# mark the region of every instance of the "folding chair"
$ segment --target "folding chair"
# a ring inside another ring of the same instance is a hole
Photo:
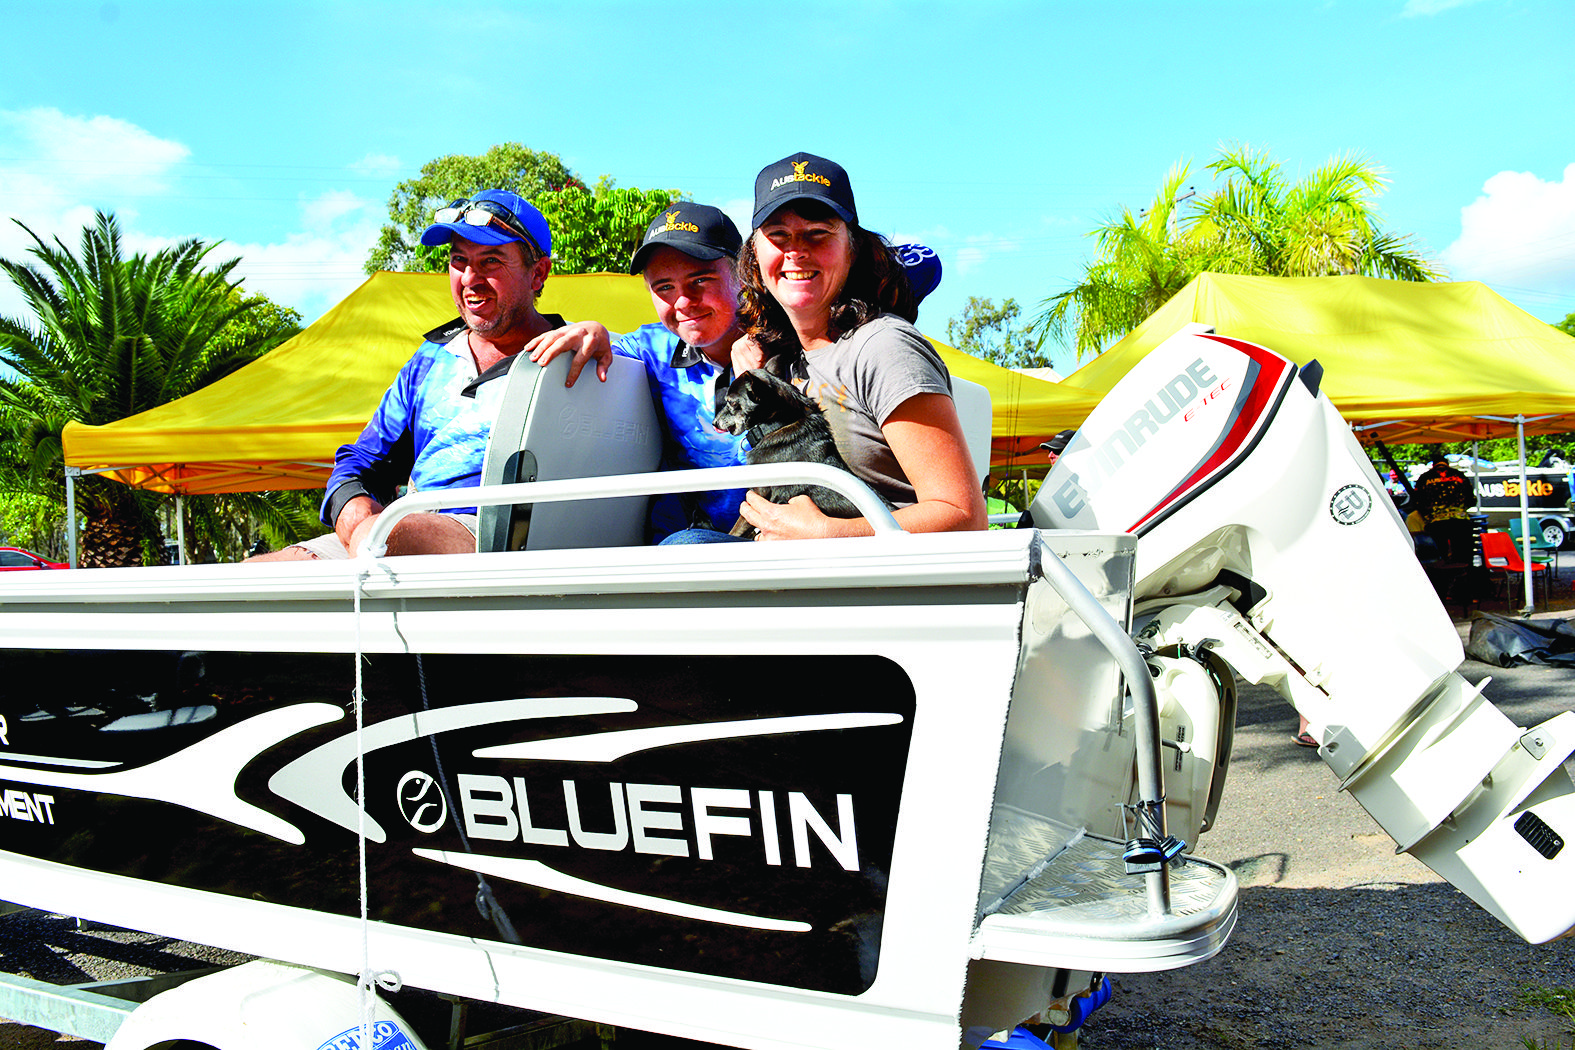
[[[1557,554],[1558,546],[1546,542],[1539,529],[1534,524],[1531,530],[1531,558],[1535,563],[1548,565],[1553,579],[1558,579],[1558,563]],[[1523,549],[1523,541],[1522,519],[1517,516],[1509,520],[1509,532],[1518,551]]]
[[[1506,605],[1510,602],[1508,595],[1512,575],[1524,575],[1528,568],[1509,533],[1501,531],[1486,531],[1481,535],[1484,563],[1489,572],[1503,575],[1506,592]],[[1544,583],[1544,603],[1549,599],[1548,566],[1534,562],[1529,565],[1533,580],[1533,598],[1535,602],[1535,580],[1542,576]]]

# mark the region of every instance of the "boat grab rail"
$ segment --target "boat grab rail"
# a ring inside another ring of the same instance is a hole
[[[1131,808],[1136,816],[1136,834],[1127,847],[1129,873],[1144,872],[1150,913],[1157,915],[1168,913],[1170,906],[1168,866],[1184,846],[1167,833],[1158,696],[1146,659],[1130,636],[1041,538],[1039,572],[1118,664],[1133,699],[1137,778],[1139,799]]]
[[[360,557],[381,557],[386,551],[387,537],[397,522],[407,515],[461,505],[482,506],[655,495],[669,493],[757,487],[790,484],[812,484],[832,489],[852,502],[878,535],[904,533],[889,509],[861,479],[839,468],[808,463],[775,463],[566,479],[412,493],[394,501],[381,513],[361,547]]]

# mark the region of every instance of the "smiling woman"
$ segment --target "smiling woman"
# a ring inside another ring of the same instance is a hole
[[[796,362],[796,376],[825,412],[840,451],[854,472],[895,508],[896,519],[910,532],[985,528],[985,506],[950,393],[950,376],[935,350],[914,327],[916,301],[902,268],[879,237],[859,226],[852,189],[844,170],[833,162],[801,152],[766,167],[756,179],[753,233],[740,252],[741,318],[752,346],[734,359],[741,370],[784,355]],[[766,539],[870,534],[866,520],[827,517],[805,496],[779,506],[752,492],[741,513]]]

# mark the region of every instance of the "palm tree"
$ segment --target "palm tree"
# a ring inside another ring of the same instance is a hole
[[[1099,353],[1150,315],[1213,261],[1212,244],[1178,228],[1178,210],[1191,193],[1182,193],[1190,165],[1183,161],[1171,168],[1148,207],[1137,215],[1125,207],[1118,216],[1090,233],[1097,243],[1096,259],[1088,265],[1083,280],[1072,288],[1043,300],[1035,325],[1041,346],[1048,335],[1070,343],[1078,358]]]
[[[1080,283],[1043,301],[1034,326],[1041,341],[1051,335],[1072,346],[1079,358],[1100,353],[1153,313],[1198,274],[1205,271],[1274,276],[1322,276],[1354,274],[1418,281],[1437,280],[1444,272],[1413,247],[1407,238],[1381,230],[1374,201],[1386,184],[1383,170],[1352,156],[1336,158],[1298,183],[1288,183],[1269,154],[1244,147],[1224,150],[1207,168],[1225,183],[1204,197],[1182,192],[1190,165],[1183,161],[1171,169],[1147,210],[1135,216],[1129,209],[1096,230],[1097,252]]]
[[[123,256],[119,226],[111,215],[98,213],[92,226],[84,228],[77,256],[57,238],[50,244],[16,220],[33,242],[28,252],[38,264],[0,259],[0,267],[25,298],[33,320],[0,317],[0,363],[15,370],[17,377],[0,376],[0,417],[12,446],[27,452],[0,470],[0,491],[23,489],[63,504],[61,429],[69,419],[96,426],[129,416],[190,393],[256,357],[291,333],[248,328],[241,320],[264,300],[242,298],[231,275],[239,258],[208,269],[202,263],[214,246],[193,238],[150,255]],[[82,565],[120,565],[159,561],[163,557],[155,512],[160,498],[102,478],[84,477],[76,488],[77,512],[85,517]]]
[[[1201,200],[1189,218],[1191,235],[1215,241],[1224,249],[1222,262],[1229,272],[1277,276],[1329,276],[1357,274],[1409,281],[1432,281],[1444,276],[1442,269],[1420,254],[1406,238],[1380,230],[1374,201],[1388,183],[1384,170],[1351,155],[1335,158],[1297,183],[1288,183],[1267,152],[1244,147],[1226,150],[1207,167],[1218,177],[1225,176],[1225,186]]]

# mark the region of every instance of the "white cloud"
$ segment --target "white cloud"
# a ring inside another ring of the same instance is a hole
[[[913,242],[925,244],[935,250],[941,259],[945,275],[961,278],[973,273],[1000,256],[1020,252],[1023,246],[1018,239],[991,233],[979,233],[957,237],[944,225],[916,231],[905,230],[893,232],[889,237],[894,243]]]
[[[397,157],[384,154],[369,154],[349,166],[352,173],[364,178],[386,179],[392,182],[397,180],[399,175],[406,174],[403,162]]]
[[[1448,10],[1480,2],[1480,0],[1407,0],[1401,13],[1401,17],[1432,16]]]
[[[128,254],[153,252],[191,236],[204,236],[201,230],[180,231],[179,236],[166,236],[142,230],[138,199],[152,212],[157,202],[176,196],[175,178],[192,153],[183,143],[161,138],[136,125],[114,117],[67,115],[52,107],[0,112],[0,186],[4,187],[5,216],[19,219],[48,243],[57,236],[75,253],[83,227],[93,224],[96,207],[114,212],[120,226],[124,250]],[[245,278],[245,288],[294,307],[311,321],[363,282],[362,262],[375,244],[384,213],[382,204],[347,190],[331,189],[301,199],[295,231],[253,243],[223,242],[208,257],[212,264],[242,256],[237,274]],[[349,166],[346,176],[395,180],[404,168],[397,157],[372,153]],[[33,241],[13,222],[0,221],[0,257],[23,261]],[[9,281],[0,281],[0,315],[26,317],[26,306]]]
[[[302,215],[307,227],[328,226],[366,206],[367,202],[349,191],[331,190],[303,204]]]
[[[0,185],[5,188],[4,205],[6,218],[18,219],[47,242],[58,236],[73,252],[79,243],[81,229],[94,221],[94,202],[168,194],[175,169],[191,155],[186,145],[158,137],[131,123],[108,116],[74,116],[49,107],[24,110],[0,110]],[[0,257],[21,261],[33,242],[13,221],[0,222]],[[8,281],[0,286],[0,315],[21,316],[26,312],[21,299]],[[129,251],[144,250],[131,230],[138,213],[132,207],[115,209]]]
[[[6,164],[5,175],[49,198],[113,188],[124,193],[156,193],[168,190],[167,173],[191,154],[182,143],[162,139],[126,121],[106,116],[83,117],[66,115],[51,107],[19,111],[0,111],[0,142],[15,159]]]
[[[293,306],[310,322],[348,295],[367,278],[361,267],[377,239],[385,214],[381,204],[342,190],[331,190],[301,202],[301,230],[287,234],[282,240],[263,243],[224,243],[213,258],[243,257],[236,274],[245,278],[245,291],[263,293],[275,301]]]
[[[1482,195],[1461,209],[1461,236],[1440,254],[1454,279],[1475,280],[1529,290],[1552,299],[1575,297],[1575,164],[1568,165],[1560,181],[1545,181],[1527,172],[1502,171],[1485,181]]]

